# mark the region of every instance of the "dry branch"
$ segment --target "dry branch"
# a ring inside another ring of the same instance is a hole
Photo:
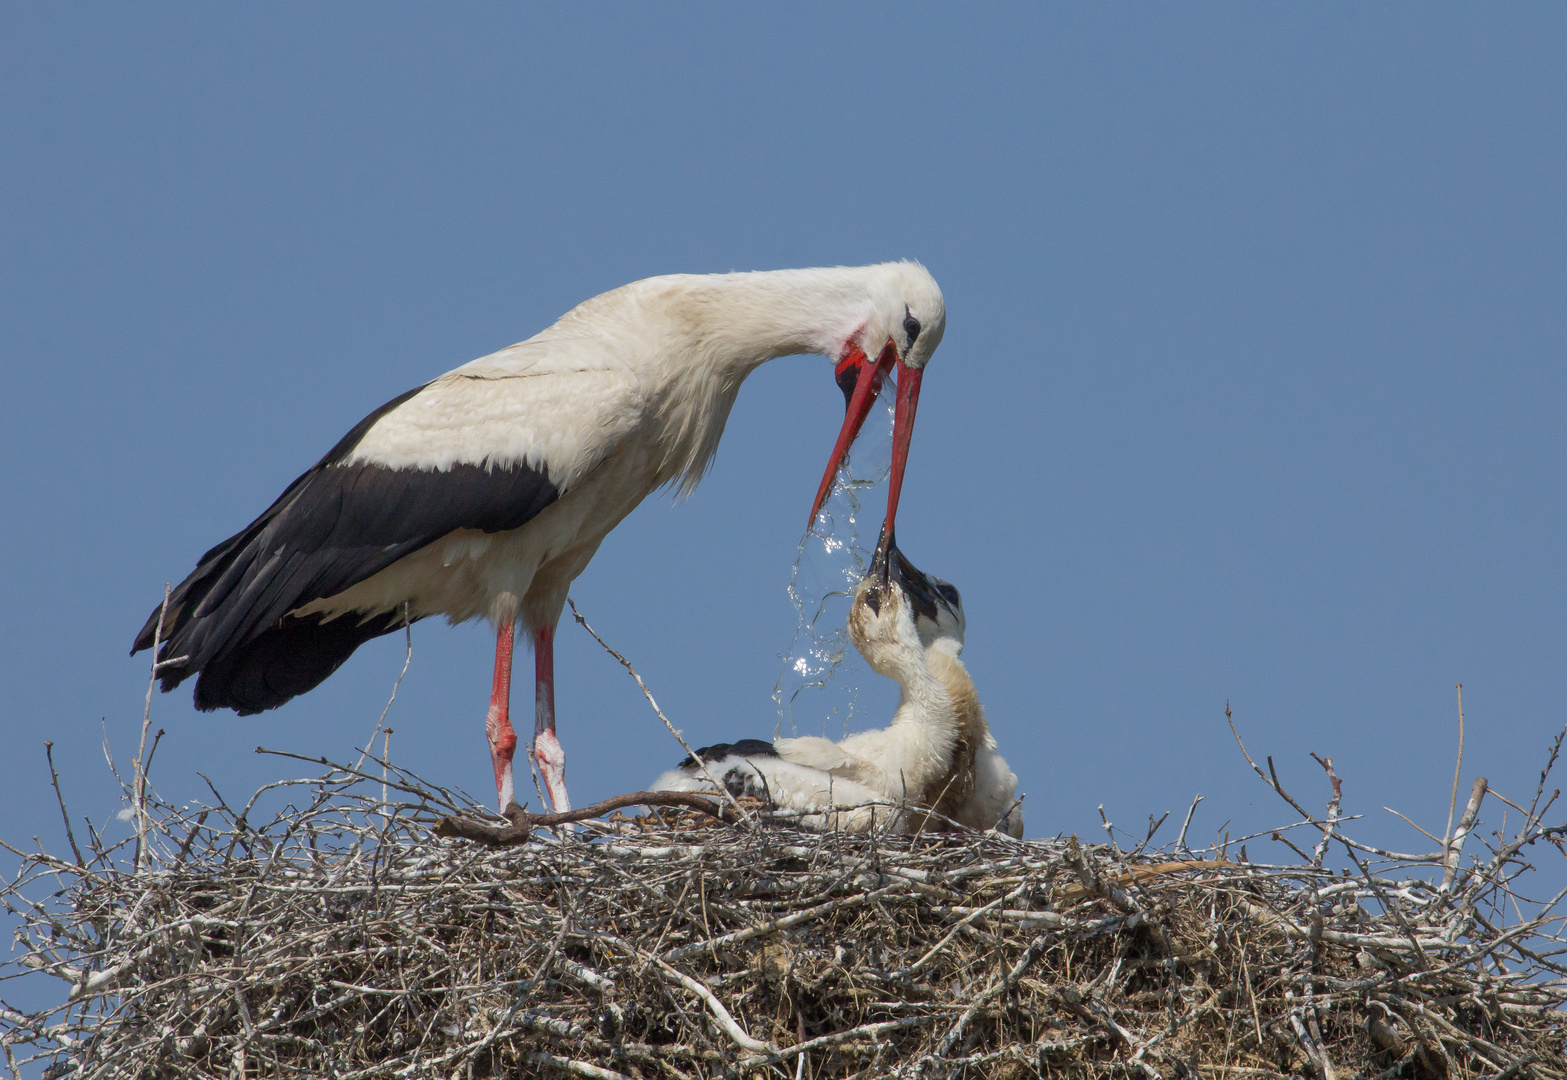
[[[510,825],[499,826],[465,815],[448,815],[435,824],[435,835],[444,838],[463,838],[494,846],[513,846],[529,842],[535,829],[583,822],[630,806],[673,807],[696,811],[717,819],[733,821],[736,815],[727,807],[721,808],[711,799],[689,792],[641,791],[610,798],[589,806],[562,812],[535,814],[527,811],[514,801],[509,804],[504,814]]]

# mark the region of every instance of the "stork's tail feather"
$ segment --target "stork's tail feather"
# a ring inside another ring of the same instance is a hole
[[[162,603],[155,605],[134,640],[131,655],[153,646],[162,620],[161,644],[168,644],[185,622],[192,593],[200,603],[211,588],[212,584],[232,563],[259,530],[257,526],[265,521],[265,515],[245,530],[227,539],[204,554],[193,572],[170,592],[166,612]],[[165,684],[163,689],[168,690],[179,683],[177,678],[172,685]]]
[[[352,615],[324,622],[317,616],[287,618],[236,649],[211,659],[200,671],[194,694],[196,708],[204,712],[230,707],[243,716],[273,709],[317,686],[339,668],[359,646],[369,640],[400,630],[405,623],[401,611],[374,616],[360,624]],[[165,677],[164,689],[169,689],[194,672],[176,667],[177,675]]]

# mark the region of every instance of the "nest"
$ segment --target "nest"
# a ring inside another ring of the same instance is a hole
[[[64,980],[51,1009],[0,1012],[0,1040],[14,1072],[57,1077],[660,1077],[1397,1076],[1562,1076],[1563,977],[1553,904],[1521,900],[1522,850],[1562,835],[1534,812],[1464,868],[1457,857],[1475,815],[1436,854],[1399,856],[1345,838],[1336,806],[1295,826],[1310,835],[1296,865],[1260,865],[1235,843],[1193,853],[1181,840],[1160,852],[952,831],[909,837],[811,833],[758,813],[729,825],[689,812],[610,818],[503,847],[433,835],[440,814],[481,815],[468,801],[392,768],[388,779],[329,765],[321,777],[277,785],[275,813],[224,802],[179,808],[137,796],[137,835],[115,846],[87,827],[88,845],[68,858],[32,850],[0,897],[20,922],[18,955],[2,976]],[[1323,867],[1329,846],[1355,866],[1347,873]]]

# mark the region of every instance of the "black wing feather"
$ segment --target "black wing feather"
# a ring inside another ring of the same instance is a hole
[[[379,613],[363,619],[290,616],[292,610],[343,591],[445,535],[463,528],[494,532],[520,527],[557,499],[560,492],[543,471],[520,465],[493,468],[459,463],[446,469],[389,468],[371,463],[343,463],[376,421],[423,390],[423,386],[396,398],[365,418],[245,529],[209,550],[171,595],[158,658],[184,658],[159,670],[165,692],[200,673],[195,698],[198,709],[234,708],[243,715],[275,707],[324,681],[362,642],[402,627],[402,611]],[[153,646],[160,612],[155,608],[134,642],[132,653]]]
[[[375,637],[402,629],[403,617],[401,611],[373,617],[362,624],[349,616],[322,623],[319,616],[286,620],[256,638],[247,646],[211,661],[196,683],[195,705],[204,712],[228,706],[242,716],[263,712],[315,687],[341,666],[358,646]]]
[[[762,740],[748,738],[732,743],[722,743],[700,748],[677,764],[677,768],[697,768],[699,759],[703,762],[712,762],[719,761],[731,755],[745,757],[779,756],[777,750],[773,743]]]

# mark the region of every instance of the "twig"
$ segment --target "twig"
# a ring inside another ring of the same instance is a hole
[[[1271,839],[1286,845],[1300,858],[1303,863],[1312,864],[1314,857],[1290,841],[1280,830],[1274,830],[1271,834]]]
[[[1175,843],[1175,850],[1189,853],[1190,850],[1186,843],[1186,837],[1196,809],[1199,803],[1205,798],[1198,793],[1194,798],[1185,817],[1180,833]]]
[[[147,758],[143,768],[144,775],[150,776],[150,771],[151,765],[158,747],[161,743],[161,739],[166,734],[165,729],[160,727],[153,735],[153,742],[151,747],[147,753]]]
[[[390,737],[394,732],[394,728],[384,728],[382,766],[382,802],[384,806],[387,802],[387,775],[389,767],[390,756],[389,747]]]
[[[654,963],[667,975],[703,1000],[725,1033],[738,1045],[745,1049],[764,1054],[778,1053],[778,1048],[770,1043],[752,1038],[738,1023],[733,1016],[707,986],[673,967],[661,959],[654,957]]]
[[[168,607],[171,595],[171,584],[166,582],[164,595],[160,609],[151,650],[152,659],[138,750],[133,766],[133,799],[137,833],[135,856],[135,865],[138,872],[145,868],[147,821],[145,804],[146,786],[146,774],[144,763],[147,736],[150,725],[150,708],[160,665],[158,656]]]
[[[1462,706],[1462,684],[1457,682],[1456,687],[1458,714],[1458,745],[1453,778],[1448,820],[1444,831],[1443,848],[1447,849],[1452,836],[1453,818],[1459,785],[1464,744],[1464,718]]]
[[[1318,821],[1286,792],[1278,780],[1271,756],[1267,758],[1269,769],[1268,773],[1264,773],[1248,752],[1234,723],[1228,701],[1225,708],[1225,714],[1233,735],[1244,756],[1256,774],[1308,821],[1313,825],[1320,828],[1323,824]]]
[[[1324,768],[1330,781],[1332,794],[1327,809],[1327,818],[1322,827],[1322,837],[1313,854],[1312,864],[1320,869],[1339,820],[1341,804],[1341,781],[1334,771],[1331,757],[1322,757],[1312,752],[1311,756]]]
[[[1456,832],[1446,844],[1443,862],[1445,868],[1439,891],[1445,894],[1450,891],[1457,873],[1463,845],[1477,819],[1480,805],[1487,791],[1488,783],[1484,776],[1476,779]]]
[[[1141,854],[1170,815],[1170,811],[1166,811],[1156,822],[1151,812],[1148,814],[1149,824],[1147,833],[1144,839],[1132,852],[1133,856]]]
[[[1112,849],[1118,857],[1121,855],[1121,850],[1116,842],[1113,833],[1113,827],[1106,814],[1103,804],[1099,804],[1097,808],[1102,821],[1102,825]]]
[[[1526,817],[1531,820],[1535,819],[1536,814],[1546,781],[1558,758],[1562,748],[1564,738],[1567,738],[1567,725],[1564,725],[1556,737],[1548,754],[1547,762],[1540,773],[1536,792]]]
[[[938,1018],[929,1014],[867,1024],[848,1030],[836,1032],[800,1042],[769,1055],[744,1061],[744,1065],[749,1068],[757,1068],[785,1061],[792,1057],[857,1039],[876,1040],[889,1033],[934,1022]]]
[[[943,1038],[936,1053],[938,1058],[950,1054],[967,1025],[983,1006],[1000,994],[1009,990],[1047,946],[1050,939],[1046,934],[1034,939],[1011,969],[999,977],[981,994],[975,997],[968,1007],[954,1023]]]
[[[671,950],[664,957],[673,962],[734,945],[822,919],[825,915],[863,906],[887,896],[909,891],[908,882],[898,881],[873,892],[843,897],[803,911],[799,911],[759,926],[752,926],[727,934],[710,938]]]
[[[1318,1039],[1315,1032],[1308,1031],[1307,1024],[1309,1017],[1302,1006],[1296,1004],[1297,995],[1292,988],[1287,988],[1285,995],[1291,1006],[1289,1013],[1289,1022],[1303,1050],[1325,1080],[1336,1080],[1336,1071],[1329,1055]]]
[[[1384,806],[1384,810],[1397,816],[1438,845],[1445,851],[1445,841],[1426,830],[1406,815],[1390,807]]]
[[[895,973],[894,978],[905,978],[914,974],[930,960],[950,944],[957,936],[977,919],[1011,899],[1015,899],[1022,889],[999,897],[965,916],[939,941],[911,965]]]
[[[354,766],[356,770],[361,767],[374,742],[376,735],[381,732],[385,719],[394,701],[400,685],[410,666],[412,649],[411,634],[410,605],[406,599],[403,604],[405,639],[405,658],[401,669],[395,681],[387,702],[378,718],[376,725],[366,742]]]
[[[45,741],[44,745],[52,782],[56,794],[59,807],[61,811],[68,841],[78,866],[85,867],[86,863],[77,844],[60,788],[57,771],[52,759],[52,741]]]
[[[607,644],[587,622],[569,596],[567,601],[577,622],[613,657],[622,664],[635,681],[660,719],[693,761],[697,763],[706,778],[729,803],[740,819],[753,824],[755,820],[738,802],[732,792],[716,778],[708,768],[707,763],[696,754],[663,712],[639,674],[624,656]]]
[[[573,1075],[587,1077],[591,1080],[633,1080],[628,1074],[594,1065],[580,1060],[567,1058],[541,1051],[528,1051],[521,1054],[522,1060],[537,1064],[550,1066]]]

